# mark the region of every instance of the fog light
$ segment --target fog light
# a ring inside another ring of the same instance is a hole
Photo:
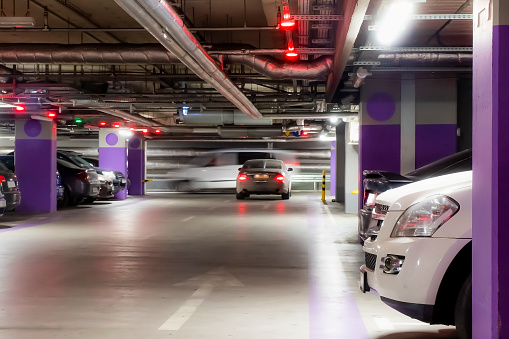
[[[400,272],[405,259],[405,257],[396,255],[388,254],[386,258],[382,257],[381,260],[384,264],[379,267],[384,270],[382,271],[387,274],[397,274]]]

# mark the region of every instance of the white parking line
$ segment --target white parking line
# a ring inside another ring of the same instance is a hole
[[[230,202],[230,200],[226,200],[223,202]]]
[[[374,320],[378,328],[385,331],[394,330],[394,327],[391,322],[388,318],[374,318]]]
[[[329,218],[334,225],[336,222],[334,218],[327,205],[324,205],[324,207],[327,213]]]
[[[194,216],[191,216],[186,218],[181,220],[182,222],[186,222],[194,218]]]

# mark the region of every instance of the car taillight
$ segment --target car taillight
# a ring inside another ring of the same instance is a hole
[[[285,178],[282,174],[277,174],[275,178],[274,179],[280,182],[283,182]]]
[[[242,182],[248,180],[248,178],[246,174],[242,173],[243,174],[239,174],[237,179]]]
[[[6,181],[6,178],[4,176],[0,176],[0,182],[2,182]]]
[[[79,179],[79,180],[84,181],[84,182],[88,180],[88,174],[84,171],[81,172],[77,174],[79,175],[77,175]]]
[[[365,190],[364,189],[364,194],[363,203],[366,204],[369,193]]]

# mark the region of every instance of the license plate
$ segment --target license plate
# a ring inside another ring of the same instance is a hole
[[[14,181],[7,181],[7,185],[9,188],[13,188],[17,186],[16,185]]]
[[[360,279],[359,284],[360,290],[364,293],[369,292],[370,290],[367,279],[367,272],[360,271]]]
[[[267,174],[255,174],[254,178],[257,179],[268,179],[269,177],[269,175]]]
[[[95,193],[99,192],[99,188],[95,187],[94,187],[92,191],[94,193]]]

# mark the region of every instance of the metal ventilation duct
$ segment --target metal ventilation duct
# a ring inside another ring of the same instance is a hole
[[[185,26],[179,16],[166,1],[150,0],[115,0],[117,4],[140,23],[144,27],[164,46],[175,55],[198,76],[213,86],[244,113],[250,117],[256,119],[263,117],[256,108],[249,100],[236,86],[218,67],[214,61],[204,50]]]
[[[462,53],[383,53],[378,55],[378,61],[380,61],[382,67],[457,67],[461,66],[466,67],[472,66],[472,62],[473,58],[472,54]]]

